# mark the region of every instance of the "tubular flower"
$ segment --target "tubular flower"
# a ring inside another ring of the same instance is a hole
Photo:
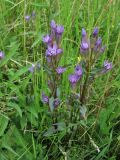
[[[56,108],[60,105],[60,101],[57,97],[55,100],[54,98],[53,104],[54,108]]]
[[[75,74],[78,76],[82,76],[82,67],[79,65],[77,65],[75,69]]]
[[[49,97],[47,96],[43,93],[42,94],[42,102],[45,104],[49,104]]]
[[[89,50],[89,45],[90,47],[89,40],[87,38],[87,34],[85,29],[83,27],[82,32],[82,38],[81,42],[80,51],[82,53],[87,53]]]
[[[109,60],[105,60],[104,63],[104,69],[107,71],[112,69],[112,63],[110,62],[107,61]]]
[[[0,59],[3,59],[4,57],[4,52],[0,51]]]
[[[96,26],[93,31],[93,34],[92,34],[95,39],[98,35],[99,31],[99,30]]]
[[[48,46],[48,49],[46,51],[46,57],[53,56],[55,56],[62,53],[63,52],[62,49],[58,48],[57,44],[55,43],[54,42],[53,46]]]
[[[66,71],[66,68],[62,67],[58,67],[56,70],[58,74],[61,74]]]

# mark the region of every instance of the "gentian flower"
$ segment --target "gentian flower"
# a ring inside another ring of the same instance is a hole
[[[87,36],[86,30],[83,28],[82,29],[82,38]]]
[[[61,36],[64,31],[64,27],[59,25],[56,27],[56,34]]]
[[[46,51],[46,57],[59,55],[60,54],[64,51],[63,50],[59,48],[58,47],[56,43],[54,43],[53,46],[48,46],[48,49]]]
[[[42,94],[42,102],[45,104],[49,104],[49,97],[47,96],[43,93]]]
[[[33,73],[35,69],[35,65],[33,63],[32,65],[29,69],[30,72]]]
[[[105,51],[106,47],[107,46],[102,46],[100,50],[100,53],[103,53]]]
[[[94,27],[93,36],[95,38],[98,36],[99,30],[97,27],[95,29]]]
[[[54,98],[53,104],[54,108],[56,108],[60,105],[60,101],[57,97],[55,100]]]
[[[54,20],[52,20],[50,24],[51,28],[51,29],[55,31],[56,30],[56,26],[57,26]]]
[[[70,76],[69,74],[69,80],[73,89],[76,88],[76,85],[79,80],[80,80],[80,76],[79,76],[75,74],[71,74]]]
[[[96,42],[96,46],[97,48],[101,46],[102,44],[102,38],[100,36]]]
[[[79,76],[75,74],[71,74],[70,76],[69,74],[69,80],[71,83],[72,84],[77,83],[79,81],[80,77]]]
[[[83,53],[87,53],[89,49],[89,45],[88,42],[84,41],[82,41],[80,50],[82,54]]]
[[[43,42],[47,44],[47,45],[51,44],[52,40],[50,36],[48,35],[47,35],[43,37]]]
[[[99,52],[102,46],[102,41],[101,37],[99,37],[96,42],[95,45],[94,50],[95,52]]]
[[[30,19],[30,15],[26,15],[25,18],[26,21],[29,21]]]
[[[105,60],[104,63],[104,69],[107,71],[112,69],[112,63],[110,62],[107,61],[109,60]]]
[[[59,66],[56,70],[58,74],[61,74],[66,71],[66,68],[60,67]]]
[[[82,32],[82,37],[80,51],[82,53],[88,53],[90,44],[89,43],[88,38],[87,40],[87,35],[85,29],[83,27]]]
[[[81,76],[82,74],[82,67],[79,65],[77,65],[75,69],[75,73],[77,76]]]
[[[4,57],[4,52],[0,51],[0,59],[3,59]]]

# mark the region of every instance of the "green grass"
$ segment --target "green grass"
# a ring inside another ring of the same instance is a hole
[[[119,65],[120,57],[120,4],[119,0],[52,0],[0,0],[0,50],[5,51],[5,58],[0,61],[0,160],[57,160],[84,160],[119,160],[120,154],[120,105],[120,69]],[[64,125],[65,116],[67,120],[68,111],[65,105],[65,100],[70,91],[70,87],[68,81],[68,76],[72,71],[80,55],[79,51],[81,38],[81,30],[84,26],[90,35],[95,25],[98,26],[100,30],[100,34],[103,38],[103,43],[107,45],[107,49],[99,61],[98,65],[102,65],[104,60],[108,59],[113,62],[113,68],[111,72],[97,79],[91,89],[94,94],[90,95],[90,99],[87,105],[88,109],[88,117],[86,122],[82,120],[74,123],[69,123],[66,129]],[[65,29],[62,41],[62,48],[64,49],[64,53],[60,63],[62,65],[71,65],[63,76],[62,83],[62,91],[64,94],[62,98],[63,106],[59,109],[59,113],[63,119],[60,124],[60,132],[53,134],[52,122],[50,113],[48,113],[47,106],[43,106],[41,99],[41,94],[44,89],[45,93],[50,93],[47,84],[47,77],[43,65],[45,62],[45,47],[42,41],[42,36],[49,32],[49,22],[53,19],[59,24],[64,25]],[[33,74],[28,73],[31,63],[41,62],[41,69]],[[31,14],[34,10],[36,14],[35,19],[27,23],[24,18],[26,14]],[[79,131],[68,134],[67,129],[79,125]],[[98,145],[100,152],[96,151]]]

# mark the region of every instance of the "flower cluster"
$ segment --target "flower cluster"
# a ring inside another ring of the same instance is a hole
[[[61,54],[63,51],[60,47],[61,38],[64,31],[64,27],[60,25],[57,25],[53,19],[50,24],[51,28],[51,32],[50,36],[48,33],[47,35],[43,37],[43,41],[47,46],[46,55],[47,59],[49,57],[50,60],[52,58],[50,57],[55,57]]]
[[[51,28],[50,34],[45,35],[43,38],[43,42],[46,44],[47,48],[45,54],[47,62],[47,64],[51,74],[49,75],[48,86],[50,90],[51,94],[50,98],[47,99],[55,99],[52,102],[52,105],[54,109],[58,107],[60,104],[60,99],[59,99],[57,94],[57,90],[59,83],[58,83],[61,77],[60,75],[66,71],[66,68],[61,66],[59,66],[59,62],[63,51],[61,47],[61,41],[62,35],[64,31],[64,27],[61,25],[56,24],[54,20],[52,20],[50,24],[50,28]],[[48,97],[44,95],[43,97],[42,95],[42,101],[46,104],[50,105],[51,103],[46,103],[46,97]],[[50,106],[48,107],[52,108]]]
[[[95,28],[94,29],[90,39],[87,37],[87,34],[85,29],[83,27],[82,31],[82,35],[81,42],[80,50],[81,54],[86,54],[92,52],[98,53],[102,53],[104,52],[106,47],[104,46],[102,46],[102,38],[100,37],[98,37],[99,30],[97,27]]]
[[[89,38],[85,29],[83,27],[82,31],[82,35],[80,47],[80,52],[83,58],[79,63],[75,66],[74,73],[70,74],[68,78],[74,92],[72,92],[68,98],[68,104],[72,104],[73,107],[74,103],[78,104],[77,105],[83,106],[86,102],[86,95],[89,95],[89,91],[90,84],[94,81],[97,76],[95,75],[100,75],[105,73],[112,69],[112,63],[107,60],[105,60],[103,65],[100,69],[96,69],[96,63],[100,55],[104,52],[106,47],[102,44],[102,38],[98,36],[100,30],[96,27]],[[48,105],[49,107],[50,108],[57,108],[60,104],[61,103],[58,91],[58,88],[60,91],[60,87],[59,84],[61,78],[61,74],[65,72],[66,68],[58,65],[63,51],[61,47],[61,38],[64,31],[64,27],[60,25],[58,25],[52,20],[50,24],[51,30],[50,34],[47,34],[47,35],[43,37],[43,41],[46,45],[47,46],[45,54],[47,62],[48,67],[47,67],[50,72],[48,72],[48,86],[50,90],[50,95],[49,97],[43,93],[42,98],[43,103]],[[81,79],[81,84],[79,83],[80,81]],[[84,75],[83,72],[83,68],[84,70]],[[51,106],[52,103],[52,107]]]
[[[99,29],[96,27],[95,27],[90,38],[88,38],[86,30],[83,27],[82,31],[82,35],[80,48],[80,52],[83,56],[87,56],[88,58],[88,54],[91,54],[91,59],[88,60],[91,61],[86,63],[90,63],[94,64],[101,53],[102,54],[105,50],[106,46],[104,45],[102,45],[102,38],[98,36],[99,32]],[[106,73],[108,71],[112,69],[112,63],[110,62],[107,61],[109,60],[105,60],[104,63],[104,69],[102,69],[102,73]]]

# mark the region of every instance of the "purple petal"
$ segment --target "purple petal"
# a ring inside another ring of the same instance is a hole
[[[104,52],[106,48],[106,46],[103,46],[102,48],[101,46],[100,53],[104,53]]]
[[[102,38],[100,36],[96,42],[96,47],[99,48],[97,47],[101,46],[102,42]]]
[[[4,52],[0,51],[0,59],[3,59],[4,57]]]
[[[54,20],[52,20],[50,24],[51,27],[54,31],[56,28],[56,24]]]
[[[59,25],[56,27],[56,32],[59,36],[60,35],[64,32],[64,27]]]
[[[94,28],[93,35],[93,37],[97,37],[99,32],[99,30],[96,26],[96,28]]]
[[[42,102],[45,104],[49,104],[49,97],[47,96],[43,93],[42,94]]]
[[[66,68],[60,67],[59,66],[56,70],[58,74],[61,74],[66,71]]]
[[[104,63],[104,69],[107,70],[111,70],[112,68],[112,63],[110,62],[107,61],[109,60],[105,60]]]
[[[54,98],[53,104],[54,108],[56,108],[60,105],[60,101],[57,97],[55,100]]]
[[[82,74],[82,67],[79,65],[77,65],[75,69],[75,73],[77,76],[81,76]]]
[[[62,49],[57,49],[57,54],[60,54],[64,51]]]
[[[83,27],[82,29],[82,37],[85,37],[87,34],[85,29]]]
[[[26,21],[29,21],[30,19],[30,15],[26,15],[25,18]]]
[[[51,37],[48,35],[47,35],[43,37],[43,42],[47,44],[51,42]]]
[[[35,65],[33,63],[32,65],[29,69],[30,72],[33,73],[35,69]]]
[[[71,74],[70,76],[69,74],[69,81],[72,83],[77,83],[79,81],[80,77],[79,76],[75,74]]]

